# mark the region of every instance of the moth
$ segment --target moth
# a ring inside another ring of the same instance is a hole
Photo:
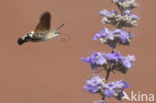
[[[21,45],[27,42],[38,42],[47,40],[57,37],[61,34],[58,30],[62,28],[64,25],[65,24],[60,25],[56,30],[50,29],[51,15],[49,12],[46,12],[42,14],[40,18],[39,24],[37,26],[34,31],[29,32],[21,38],[18,38],[17,42],[20,46]]]

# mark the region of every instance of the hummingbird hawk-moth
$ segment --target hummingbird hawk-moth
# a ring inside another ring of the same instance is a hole
[[[51,39],[52,38],[56,37],[60,35],[60,32],[58,30],[64,26],[64,24],[61,25],[55,30],[50,29],[51,15],[49,12],[45,12],[40,18],[39,24],[37,26],[34,31],[32,31],[28,33],[21,38],[18,39],[17,42],[20,46],[21,45],[26,42],[37,42]]]

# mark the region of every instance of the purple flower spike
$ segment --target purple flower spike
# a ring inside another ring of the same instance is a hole
[[[124,30],[128,30],[124,28],[136,27],[137,25],[137,21],[139,18],[138,16],[132,13],[132,9],[133,9],[139,6],[138,5],[135,1],[136,0],[110,0],[119,8],[120,12],[118,12],[115,10],[108,10],[104,9],[98,13],[100,14],[98,15],[102,16],[101,23],[104,24],[110,24],[116,27],[116,29],[112,30],[109,29],[105,27],[93,36],[92,40],[97,40],[102,44],[106,44],[111,47],[112,51],[113,52],[105,53],[97,52],[91,53],[90,52],[91,56],[84,58],[80,58],[83,62],[88,63],[89,63],[91,67],[95,72],[93,73],[100,74],[98,73],[104,70],[106,73],[105,78],[101,78],[100,76],[94,76],[87,80],[86,83],[83,88],[84,90],[89,92],[93,94],[100,94],[101,96],[101,100],[93,102],[96,103],[104,103],[105,98],[115,97],[117,100],[122,101],[123,99],[127,99],[130,100],[130,98],[128,98],[127,93],[123,90],[130,87],[130,86],[127,82],[123,80],[110,82],[111,81],[108,81],[110,76],[112,73],[111,72],[119,71],[119,72],[127,74],[126,73],[133,67],[135,60],[135,56],[133,55],[123,56],[118,52],[116,51],[116,47],[122,45],[129,46],[134,36],[131,32],[127,31]],[[97,69],[101,68],[100,69],[100,70]]]

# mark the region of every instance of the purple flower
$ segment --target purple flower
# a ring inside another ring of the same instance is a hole
[[[117,11],[116,10],[112,10],[109,12],[113,15],[117,15]]]
[[[109,53],[107,56],[107,59],[110,61],[118,61],[118,57],[113,53]]]
[[[106,35],[108,35],[110,31],[109,30],[108,28],[104,27],[104,31]]]
[[[119,2],[124,2],[128,0],[126,0],[119,0]]]
[[[100,32],[95,34],[92,40],[95,40],[101,38],[105,38],[108,34],[109,36],[109,30],[106,28],[104,28],[104,29],[100,31]]]
[[[100,14],[98,15],[102,16],[106,16],[110,13],[105,9],[104,9],[98,13]]]
[[[89,57],[85,58],[81,58],[83,57],[79,58],[86,63],[90,63],[91,66],[93,70],[97,70],[99,66],[104,66],[102,65],[107,64],[107,62],[106,55],[104,53],[96,52],[94,54]]]
[[[122,16],[129,15],[131,14],[131,10],[129,9],[125,9],[127,10],[122,10],[121,12]]]
[[[104,67],[105,71],[106,70],[109,68],[105,68],[107,64],[112,64],[113,66],[113,70],[117,70],[123,73],[127,73],[127,69],[133,68],[132,67],[135,60],[135,56],[134,55],[130,56],[132,55],[129,55],[125,57],[120,54],[120,52],[108,53],[108,54],[97,52],[95,52],[95,53],[90,56],[91,57],[81,58],[81,60],[82,60],[86,63],[90,63],[91,66],[93,70],[97,70],[100,67]]]
[[[133,33],[132,35],[131,32],[127,32],[123,30],[119,29],[117,29],[110,31],[109,29],[105,28],[104,29],[99,32],[100,33],[95,34],[92,40],[100,39],[99,40],[100,42],[106,44],[107,44],[113,48],[114,46],[115,48],[117,44],[128,45],[130,44],[130,39],[134,38],[133,37]]]
[[[115,92],[115,90],[111,89],[105,89],[105,91],[104,92],[106,96],[110,98],[112,95],[113,97],[113,95]]]
[[[84,58],[84,57],[79,58],[86,63],[89,63],[89,59],[91,58],[88,57]]]
[[[126,81],[122,80],[120,81],[122,88],[130,88],[130,86]]]
[[[106,63],[107,61],[105,57],[103,56],[98,56],[97,59],[96,64],[102,65]]]
[[[113,53],[118,59],[118,60],[123,57],[122,56],[120,53],[121,52],[117,52],[117,51]]]
[[[113,32],[110,32],[109,37],[108,35],[109,40],[114,40],[114,36]]]
[[[115,33],[120,33],[124,30],[118,29],[116,29],[112,32]]]
[[[129,88],[130,87],[128,83],[127,82],[123,80],[117,81],[106,83],[105,82],[100,76],[94,76],[92,77],[86,81],[86,84],[84,86],[84,91],[88,91],[93,94],[97,93],[101,93],[107,96],[108,97],[116,96],[119,94],[116,94],[120,92],[119,91],[122,93],[124,92],[122,91],[126,88]]]
[[[89,91],[89,92],[94,94],[95,93],[99,90],[99,86],[103,83],[103,81],[100,76],[93,76],[93,77],[87,80],[85,85],[84,86],[84,91]]]
[[[126,56],[128,57],[120,58],[121,63],[124,67],[125,68],[130,69],[132,67],[135,60],[135,56],[133,54],[132,56],[130,55]]]
[[[115,15],[117,15],[117,11],[115,10],[111,10],[109,11],[105,9],[103,9],[103,10],[99,12],[100,17],[101,16],[108,17]]]
[[[134,37],[134,35],[130,32],[128,32],[128,35],[129,39],[135,38]]]
[[[117,93],[119,93],[120,90],[120,93],[123,93],[123,91],[125,88],[129,88],[130,87],[129,84],[123,80],[120,81],[114,81],[114,82],[111,82],[107,84],[103,84],[104,93],[108,97],[116,96],[120,94],[117,94]],[[117,95],[116,94],[117,94]]]
[[[108,97],[114,96],[113,95],[115,92],[116,85],[112,84],[113,83],[109,83],[104,85],[103,86],[105,95]]]
[[[100,38],[101,37],[101,33],[96,33],[93,38],[92,40],[95,40]]]
[[[126,58],[122,58],[122,61],[121,61],[124,67],[128,68],[129,70],[132,66],[132,63],[127,59]]]
[[[138,20],[139,18],[137,15],[133,14],[130,15],[130,16],[132,20]]]
[[[127,58],[129,62],[133,63],[135,60],[135,56],[133,55],[129,55],[125,58]]]
[[[112,98],[112,96],[117,98],[118,100],[118,98],[122,99],[124,93],[123,93],[125,88],[129,88],[130,87],[128,83],[127,82],[123,80],[106,83],[100,76],[94,76],[92,77],[86,81],[86,84],[84,86],[84,90],[85,92],[88,91],[93,94],[98,93],[99,93],[104,97],[106,96],[110,98],[111,96]]]
[[[122,43],[126,43],[127,39],[128,33],[124,31],[121,31],[120,34],[120,36]]]
[[[120,38],[123,44],[126,43],[126,42],[128,38],[128,32],[125,31],[120,29],[117,29],[112,32],[115,34],[119,34],[120,36]]]

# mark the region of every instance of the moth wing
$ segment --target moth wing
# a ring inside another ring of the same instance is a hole
[[[43,13],[40,19],[39,23],[36,28],[35,31],[37,33],[41,33],[45,31],[49,31],[50,29],[51,15],[49,12],[45,12],[44,15]]]

